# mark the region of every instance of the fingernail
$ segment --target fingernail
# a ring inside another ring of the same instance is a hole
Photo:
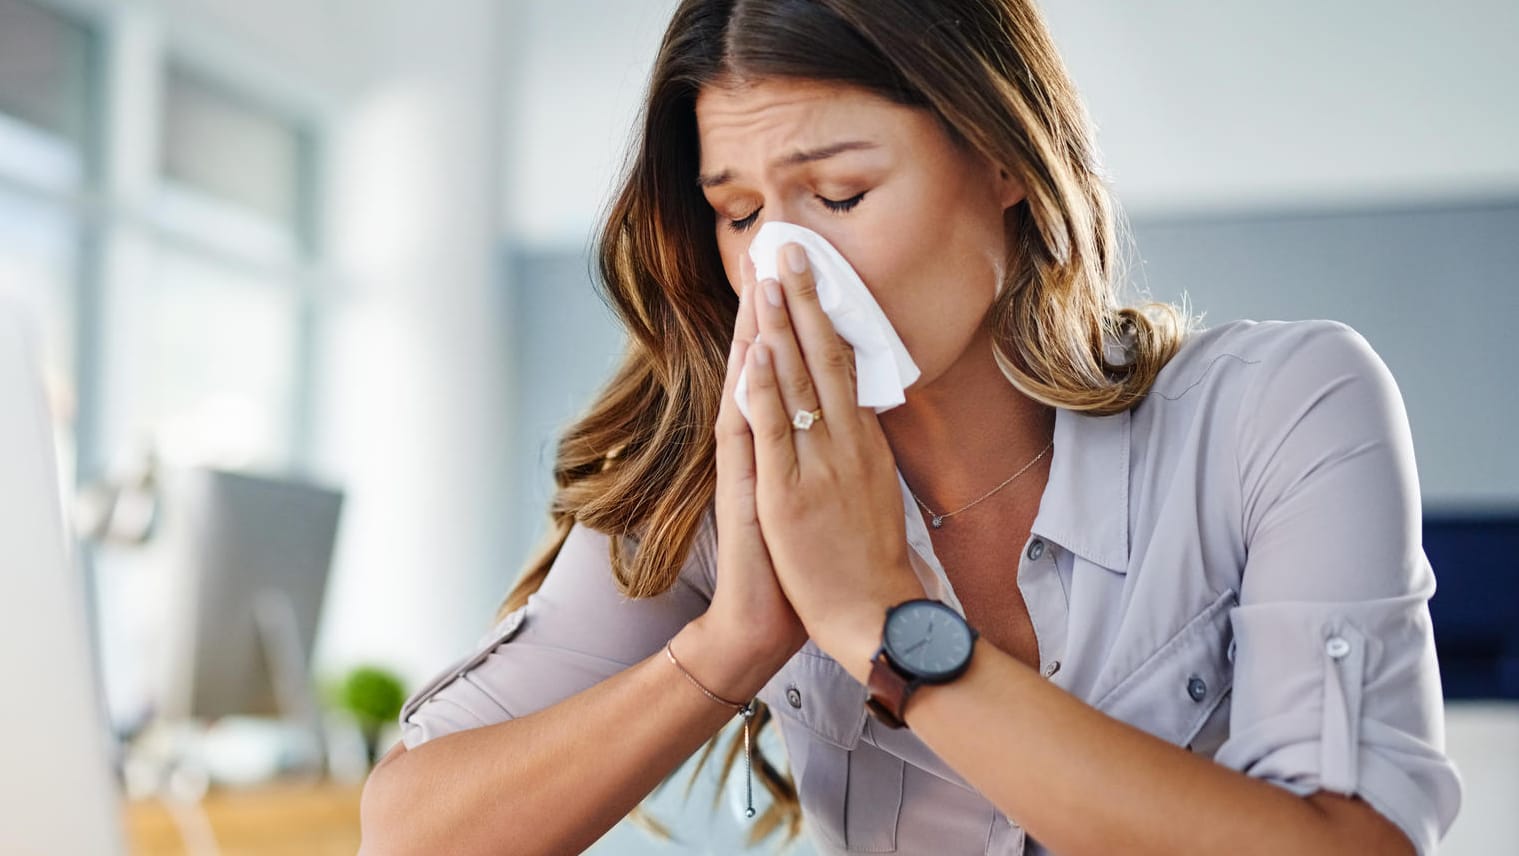
[[[807,260],[806,253],[800,245],[796,244],[789,244],[786,249],[786,254],[789,267],[795,273],[802,273],[807,271]]]
[[[770,359],[768,352],[768,347],[761,343],[756,343],[753,350],[754,356],[757,364],[761,366],[768,366]]]
[[[779,307],[783,305],[783,299],[779,284],[775,279],[767,279],[763,284],[767,299],[772,306]]]

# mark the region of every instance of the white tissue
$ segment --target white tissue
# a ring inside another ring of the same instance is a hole
[[[821,234],[792,223],[773,221],[764,224],[751,242],[749,253],[756,270],[756,283],[769,278],[781,279],[778,270],[778,248],[793,241],[802,245],[808,256],[822,309],[832,321],[839,335],[854,348],[859,407],[872,407],[879,413],[905,403],[905,390],[918,379],[921,373],[877,302],[850,263]],[[746,367],[741,369],[734,395],[740,411],[748,421]],[[766,299],[757,293],[753,299]]]

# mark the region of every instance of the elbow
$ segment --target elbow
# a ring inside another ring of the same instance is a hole
[[[377,766],[371,773],[364,785],[360,798],[360,846],[357,856],[392,856],[396,851],[386,842],[390,839],[384,827],[385,812],[380,792],[384,786],[380,782],[380,770]]]
[[[401,815],[396,808],[397,798],[393,792],[402,783],[397,780],[396,762],[408,753],[403,743],[397,743],[370,771],[360,795],[360,849],[357,856],[405,856],[416,849],[404,847],[404,832],[399,826],[398,819]],[[406,804],[403,798],[399,804]]]
[[[1326,853],[1357,852],[1390,856],[1416,856],[1417,850],[1405,833],[1362,798],[1321,790],[1302,798],[1306,803],[1315,809],[1325,830]]]
[[[406,820],[407,815],[398,808],[406,801],[395,793],[400,783],[393,769],[387,770],[382,762],[373,769],[365,783],[360,796],[360,847],[357,856],[409,856],[426,852],[417,846],[418,842],[410,841]],[[413,812],[411,820],[416,820]]]

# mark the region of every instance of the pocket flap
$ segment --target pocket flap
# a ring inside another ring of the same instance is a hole
[[[804,645],[767,684],[761,696],[774,713],[797,721],[826,742],[844,749],[852,749],[858,745],[865,726],[867,691],[843,666],[825,653],[809,639]]]
[[[1208,717],[1232,688],[1233,671],[1230,655],[1232,632],[1230,612],[1237,603],[1237,593],[1231,588],[1221,593],[1123,680],[1094,704],[1098,709],[1182,747],[1195,736]]]

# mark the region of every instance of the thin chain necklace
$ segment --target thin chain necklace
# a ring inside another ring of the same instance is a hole
[[[909,491],[919,506],[931,516],[931,526],[936,529],[941,528],[945,520],[949,517],[967,510],[983,501],[1002,489],[1023,474],[1046,455],[1053,446],[1053,440],[1033,459],[1006,480],[992,489],[982,496],[962,508],[942,514],[934,513],[909,487]]]

